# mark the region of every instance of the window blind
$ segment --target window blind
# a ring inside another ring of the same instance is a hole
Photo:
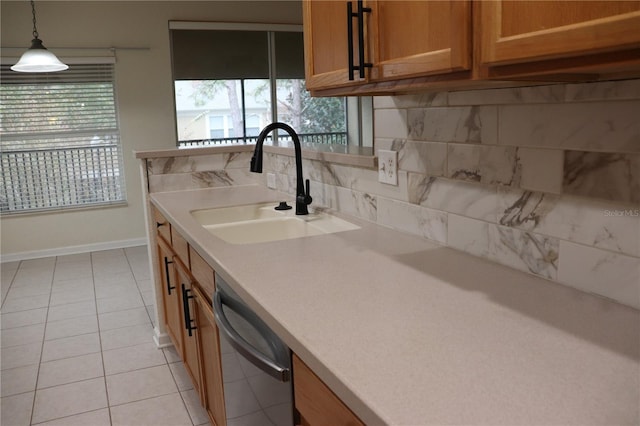
[[[0,210],[3,214],[90,206],[125,202],[126,198],[114,85],[114,64],[92,64],[88,65],[75,65],[65,72],[38,74],[15,73],[4,65],[0,68],[0,135],[1,139]]]
[[[171,30],[172,59],[174,80],[214,80],[237,79],[269,79],[269,54],[268,43],[269,31],[197,30]],[[302,32],[275,32],[277,78],[295,78],[304,79],[304,53]]]

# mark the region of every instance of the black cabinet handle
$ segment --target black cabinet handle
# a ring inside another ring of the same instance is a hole
[[[195,297],[188,294],[192,289],[187,289],[184,283],[181,284],[182,290],[183,308],[185,325],[185,329],[188,331],[189,337],[192,337],[192,331],[198,328],[191,324],[195,321],[191,317],[189,303],[189,299],[193,299]]]
[[[156,227],[159,228],[166,225],[166,222],[156,222]]]
[[[354,68],[353,49],[353,22],[352,22],[354,14],[353,13],[353,8],[350,0],[347,4],[347,27],[348,53],[349,75],[349,80],[354,80],[354,74],[355,66]]]
[[[354,71],[359,69],[359,78],[365,78],[365,69],[373,67],[372,63],[365,62],[364,55],[364,13],[370,13],[373,9],[363,6],[363,0],[357,0],[357,12],[353,13],[353,7],[351,2],[347,2],[347,12],[348,50],[349,72],[349,80],[354,80]],[[354,65],[353,56],[353,28],[352,19],[357,17],[358,25],[358,50],[359,60],[358,65]]]
[[[169,264],[173,263],[174,262],[167,259],[169,258],[165,256],[164,258],[165,272],[167,287],[168,296],[169,295],[171,295],[171,290],[176,289],[174,288],[176,287],[171,285],[171,280],[169,270]]]

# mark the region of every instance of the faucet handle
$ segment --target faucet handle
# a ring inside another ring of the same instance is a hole
[[[310,195],[310,180],[308,179],[306,179],[305,184],[305,196],[304,200],[305,204],[309,205],[312,201],[312,197]]]
[[[250,166],[250,171],[254,173],[262,173],[262,154],[261,150],[258,154],[258,149],[256,148],[251,159]]]

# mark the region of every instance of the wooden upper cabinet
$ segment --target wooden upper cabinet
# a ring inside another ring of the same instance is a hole
[[[640,47],[640,1],[488,1],[476,2],[480,12],[481,30],[481,63],[487,65],[504,65],[621,51]]]
[[[360,78],[353,81],[349,81],[348,70],[348,62],[347,13],[347,1],[329,1],[303,0],[303,7],[305,69],[306,85],[309,90],[343,86],[356,84]]]
[[[561,0],[557,1],[497,0],[472,1],[468,0],[363,0],[364,7],[371,9],[364,14],[364,62],[371,64],[362,79],[355,71],[354,80],[349,81],[347,11],[347,0],[303,0],[303,15],[307,88],[315,95],[324,96],[378,94],[435,88],[443,90],[458,88],[505,86],[511,80],[515,86],[518,81],[588,81],[638,77],[640,73],[640,0]],[[353,62],[359,64],[358,20],[353,17]],[[354,13],[358,8],[358,0],[351,0]]]
[[[372,29],[370,39],[374,45],[374,57],[371,80],[387,80],[447,73],[457,71],[467,70],[471,68],[471,9],[469,1],[403,1],[391,0],[373,2],[370,20]]]
[[[361,62],[359,51],[358,18],[352,16],[353,64],[358,65],[362,62],[371,63],[372,67],[366,69],[364,78],[355,71],[353,80],[349,80],[348,0],[303,0],[303,14],[305,49],[305,67],[307,89],[314,90],[359,85],[366,83],[440,74],[471,69],[471,2],[464,0],[440,1],[400,1],[396,0],[380,1],[371,0],[363,1],[363,6],[371,10],[363,14],[363,47],[364,57]],[[358,12],[358,0],[351,0],[353,14]]]

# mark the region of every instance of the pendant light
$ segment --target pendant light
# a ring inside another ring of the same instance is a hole
[[[40,40],[36,25],[36,17],[34,0],[31,0],[32,13],[33,19],[33,38],[31,46],[22,56],[18,62],[10,68],[14,71],[31,73],[52,72],[67,70],[69,66],[63,63],[52,53],[45,48]]]

